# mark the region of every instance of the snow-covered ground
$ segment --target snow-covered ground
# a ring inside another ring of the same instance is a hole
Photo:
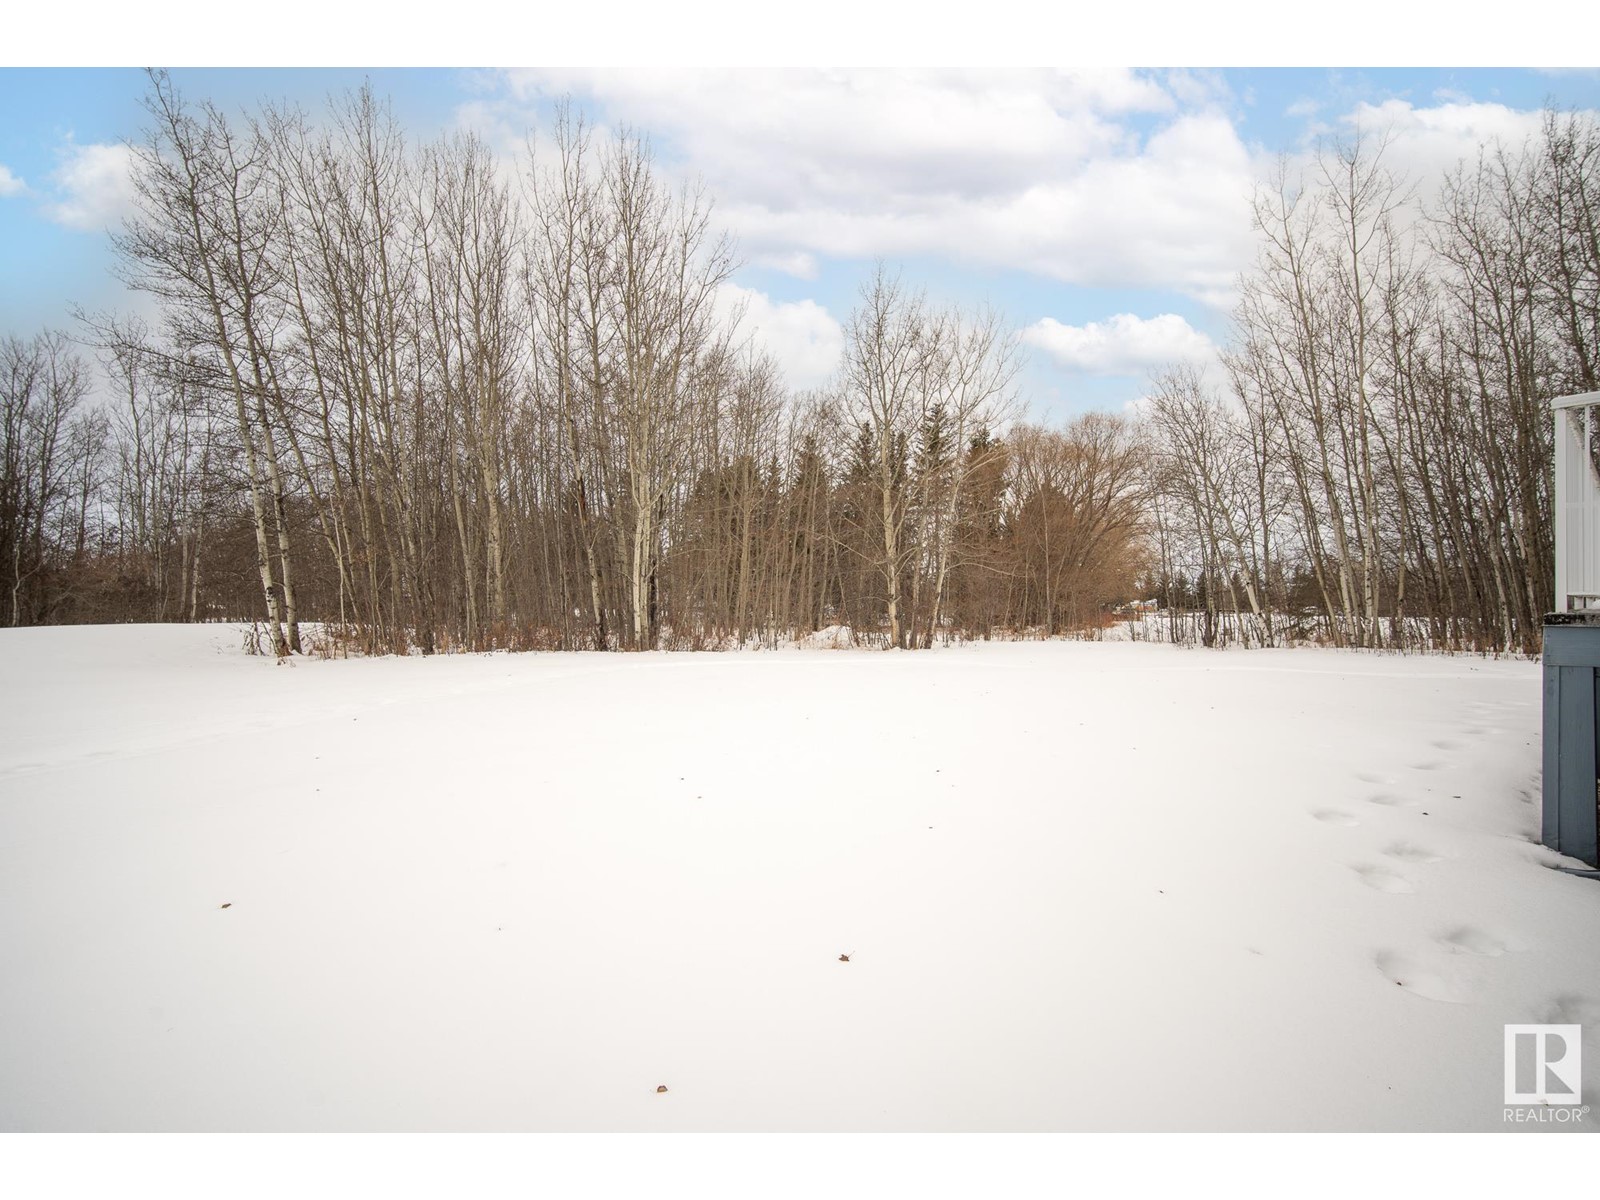
[[[1583,1023],[1589,1105],[1600,1083],[1600,883],[1546,869],[1554,857],[1536,845],[1539,679],[1536,663],[1287,650],[1214,653],[1143,644],[999,643],[912,654],[859,651],[626,656],[533,654],[278,664],[241,654],[239,632],[218,626],[1,631],[0,642],[0,1130],[687,1130],[1501,1129],[1505,1023]]]

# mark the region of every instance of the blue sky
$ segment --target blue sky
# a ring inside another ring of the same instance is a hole
[[[371,80],[417,139],[470,124],[507,152],[567,94],[601,123],[628,123],[652,136],[663,169],[701,176],[744,257],[731,294],[800,384],[819,383],[862,280],[881,256],[940,301],[993,304],[1023,333],[1030,352],[1022,386],[1035,416],[1123,406],[1140,395],[1149,367],[1168,358],[1208,361],[1226,334],[1232,279],[1249,261],[1248,193],[1279,154],[1303,159],[1317,137],[1385,127],[1394,134],[1391,163],[1423,184],[1489,137],[1519,138],[1535,126],[1541,105],[1600,109],[1600,72],[1491,69],[1257,69],[1210,71],[904,71],[720,70],[504,71],[440,69],[185,69],[172,72],[184,94],[235,110],[264,98],[294,100],[315,111],[326,95]],[[106,235],[127,204],[123,140],[139,134],[144,75],[133,69],[0,68],[0,334],[70,325],[69,306],[125,307]]]

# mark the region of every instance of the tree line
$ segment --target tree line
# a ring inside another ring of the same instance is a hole
[[[335,98],[321,117],[269,105],[240,119],[185,99],[155,71],[135,160],[136,213],[113,238],[123,280],[152,300],[153,319],[86,314],[76,346],[60,333],[0,342],[0,576],[4,622],[255,619],[279,655],[303,649],[303,621],[368,653],[494,648],[641,649],[774,643],[837,625],[867,644],[922,648],[941,638],[1060,633],[1100,626],[1112,606],[1147,594],[1198,614],[1198,639],[1531,649],[1551,600],[1550,396],[1593,388],[1600,253],[1594,227],[1594,123],[1553,113],[1526,147],[1488,147],[1421,212],[1371,141],[1330,150],[1305,177],[1282,173],[1255,201],[1261,256],[1242,282],[1220,389],[1192,369],[1160,372],[1139,415],[1092,413],[1050,428],[1022,421],[1017,338],[994,312],[939,307],[881,266],[861,289],[835,376],[823,388],[797,393],[722,298],[736,259],[702,191],[669,183],[635,132],[600,133],[563,107],[545,139],[509,163],[469,132],[415,143],[369,89]],[[90,353],[115,385],[107,403],[91,404]]]
[[[1436,196],[1419,197],[1388,169],[1382,139],[1358,139],[1322,153],[1305,173],[1283,169],[1254,199],[1259,261],[1244,277],[1225,360],[1226,395],[1191,370],[1171,369],[1154,380],[1150,402],[1159,572],[1206,612],[1207,641],[1227,634],[1271,642],[1307,619],[1332,643],[1372,647],[1415,645],[1535,652],[1554,598],[1552,397],[1600,390],[1600,130],[1590,115],[1546,112],[1538,135],[1519,146],[1490,145],[1449,174]]]
[[[640,135],[601,136],[564,108],[547,141],[510,166],[468,132],[414,145],[369,89],[334,100],[323,120],[269,106],[243,120],[185,101],[162,73],[152,74],[145,140],[134,147],[137,212],[114,238],[123,280],[156,301],[156,325],[110,315],[84,319],[117,395],[98,411],[85,406],[87,370],[60,335],[6,343],[7,361],[70,363],[76,385],[6,384],[6,410],[75,434],[73,468],[8,467],[6,502],[30,532],[7,542],[13,624],[71,620],[258,618],[279,655],[301,650],[301,622],[331,623],[368,652],[496,647],[631,649],[773,641],[837,624],[871,644],[926,647],[936,638],[1031,626],[1059,632],[1094,617],[1107,592],[1131,587],[1142,520],[1140,450],[1129,422],[1096,414],[1051,431],[1017,423],[1017,340],[994,313],[938,308],[882,268],[863,290],[833,386],[792,395],[775,364],[718,298],[735,264],[703,193],[667,183]]]

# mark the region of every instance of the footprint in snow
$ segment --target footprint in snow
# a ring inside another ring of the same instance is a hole
[[[1350,814],[1341,810],[1325,808],[1314,810],[1309,814],[1316,820],[1328,824],[1351,827],[1360,825],[1360,821]]]
[[[1453,751],[1461,748],[1461,743],[1448,739],[1441,739],[1430,742],[1430,745],[1434,748],[1446,751]]]
[[[1380,951],[1374,955],[1374,963],[1381,975],[1393,985],[1424,998],[1445,1003],[1468,1003],[1473,990],[1459,963],[1453,963],[1447,958],[1428,955],[1411,955],[1394,951]]]
[[[1394,794],[1380,792],[1367,797],[1368,802],[1377,805],[1387,807],[1414,807],[1416,802]]]
[[[1430,760],[1409,764],[1411,770],[1426,772],[1436,770],[1442,765],[1438,761]]]
[[[1382,851],[1386,856],[1410,863],[1421,864],[1429,864],[1441,861],[1447,856],[1433,851],[1415,843],[1404,841],[1398,841],[1391,844]]]
[[[1382,784],[1390,782],[1389,777],[1379,774],[1368,772],[1358,772],[1354,774],[1354,778],[1361,782],[1373,784]]]
[[[1508,948],[1504,942],[1483,930],[1468,926],[1462,926],[1443,935],[1436,939],[1441,946],[1454,953],[1463,953],[1489,957],[1500,957]]]
[[[1355,864],[1351,868],[1366,885],[1378,891],[1390,894],[1409,894],[1415,892],[1415,888],[1411,882],[1403,876],[1384,867],[1367,864]]]
[[[1545,1024],[1577,1024],[1586,1026],[1600,1023],[1600,999],[1579,993],[1569,993],[1554,997],[1538,1015],[1538,1022]]]

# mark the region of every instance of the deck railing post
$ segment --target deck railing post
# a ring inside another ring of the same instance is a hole
[[[1600,868],[1600,612],[1550,613],[1544,626],[1543,699],[1543,805],[1541,839],[1546,847]]]

